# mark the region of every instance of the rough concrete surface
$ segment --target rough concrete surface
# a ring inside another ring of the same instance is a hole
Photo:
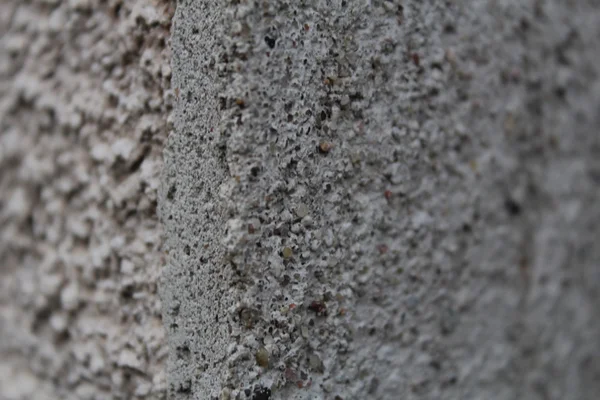
[[[173,399],[594,399],[600,391],[600,320],[600,245],[600,133],[600,6],[597,1],[523,0],[438,1],[330,0],[180,0],[173,22],[173,86],[176,92],[175,131],[167,143],[159,208],[165,227],[169,261],[161,291],[169,346],[168,389]]]
[[[156,202],[162,159],[162,148],[171,125],[168,117],[174,95],[170,89],[170,68],[169,31],[176,2],[152,0],[0,0],[0,399],[166,399],[165,367],[167,352],[157,287],[163,264],[161,229],[156,214]]]
[[[600,4],[593,0],[179,0],[141,0],[0,0],[0,399],[195,399],[242,400],[485,399],[594,400],[600,391],[600,242]]]

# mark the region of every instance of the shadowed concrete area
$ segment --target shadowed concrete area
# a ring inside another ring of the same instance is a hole
[[[169,345],[168,390],[175,399],[592,399],[600,389],[599,343],[600,231],[600,78],[600,6],[594,1],[329,1],[195,1],[180,1],[173,23],[173,85],[176,89],[175,131],[166,147],[160,210],[167,234],[169,260],[162,292]]]

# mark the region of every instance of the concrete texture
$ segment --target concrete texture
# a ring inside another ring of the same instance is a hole
[[[155,211],[163,147],[171,125],[168,118],[174,95],[170,89],[169,31],[175,2],[152,0],[0,0],[0,399],[166,399],[165,367],[167,352],[157,285],[165,261],[161,249],[161,228]]]
[[[0,399],[252,399],[256,400],[453,399],[595,399],[600,391],[600,320],[600,206],[600,4],[593,0],[287,0],[179,0],[159,0],[0,0]]]
[[[180,0],[173,24],[173,85],[176,91],[175,132],[168,140],[159,209],[165,225],[169,262],[161,289],[169,347],[168,390],[173,399],[594,399],[600,391],[600,322],[597,317],[600,300],[600,206],[600,49],[600,5],[594,1],[526,0],[436,1],[360,0],[232,1]]]

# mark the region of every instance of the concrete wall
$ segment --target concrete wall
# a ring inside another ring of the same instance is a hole
[[[170,349],[169,388],[174,398],[339,399],[592,399],[599,390],[600,365],[594,358],[600,343],[600,324],[594,315],[599,305],[599,223],[600,97],[599,64],[600,10],[596,2],[532,1],[230,1],[226,3],[181,0],[173,23],[173,85],[179,93],[175,114],[175,133],[167,145],[161,206],[170,258],[164,290],[165,316]]]
[[[2,2],[1,140],[0,167],[1,264],[0,397],[19,398],[328,399],[592,399],[600,389],[600,323],[595,316],[600,305],[600,133],[600,6],[596,1],[526,0],[435,1],[339,0],[179,0],[174,17],[172,1],[68,1]]]
[[[160,226],[155,213],[164,142],[171,127],[168,118],[172,102],[169,41],[170,25],[175,6],[174,2],[147,0],[64,0],[1,0],[0,11],[0,399],[105,399],[166,398],[165,364],[167,351],[157,287],[164,261]]]

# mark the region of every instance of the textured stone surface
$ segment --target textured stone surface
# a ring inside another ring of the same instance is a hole
[[[600,9],[595,1],[332,1],[180,1],[173,28],[173,84],[178,95],[174,134],[167,145],[160,211],[166,227],[169,262],[162,291],[169,344],[168,389],[175,399],[184,399],[592,399],[599,390],[600,367],[594,358],[600,345],[600,322],[593,316],[600,305],[599,249],[600,103],[599,63]]]
[[[454,2],[405,0],[180,0],[173,27],[172,84],[169,33],[175,2],[163,0],[0,0],[0,399],[126,399],[137,398],[210,399],[594,399],[600,388],[598,309],[600,305],[600,134],[600,6],[594,0],[476,0]],[[156,201],[166,231],[167,269],[156,212]]]
[[[169,115],[171,109],[169,31],[175,2],[147,0],[34,0],[0,0],[0,399],[103,399],[166,398],[165,364],[166,350],[157,285],[164,259],[160,250],[161,230],[155,213],[163,144],[170,128]]]

